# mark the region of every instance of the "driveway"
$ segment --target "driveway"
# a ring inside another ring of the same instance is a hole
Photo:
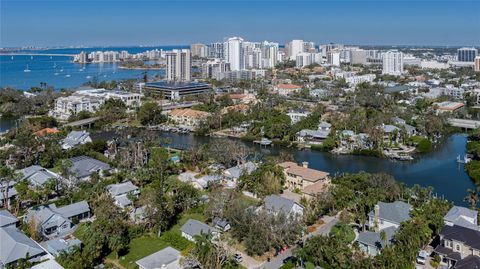
[[[331,229],[339,220],[339,215],[338,213],[335,217],[330,216],[326,216],[322,217],[324,224],[319,227],[313,232],[308,234],[303,237],[303,241],[313,236],[320,235],[328,235]],[[277,256],[272,258],[270,262],[265,262],[256,269],[277,269],[283,265],[283,260],[293,254],[293,250],[299,246],[295,245],[283,252]]]

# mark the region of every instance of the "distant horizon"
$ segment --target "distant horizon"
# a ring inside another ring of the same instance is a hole
[[[52,49],[65,49],[69,48],[73,49],[90,48],[137,48],[174,47],[189,47],[193,44],[200,44],[209,45],[216,42],[221,42],[219,41],[213,41],[211,42],[196,42],[188,44],[167,44],[145,45],[79,45],[62,45],[40,46],[26,45],[22,46],[8,47],[0,47],[0,49],[24,49],[22,50],[35,49],[43,50]],[[318,43],[314,41],[308,40],[303,40],[306,42],[314,42],[316,47],[327,44],[341,44],[347,46],[372,47],[388,47],[411,48],[461,48],[465,47],[469,48],[473,47],[474,48],[480,49],[480,45],[428,45],[412,44],[408,45],[394,44],[366,44],[346,43],[334,42],[322,43]],[[260,42],[265,41],[249,40],[245,40],[252,42]],[[286,44],[277,42],[282,47]],[[271,42],[276,42],[275,40],[265,40]]]
[[[382,1],[344,0],[335,1],[329,0],[283,0],[279,1],[267,0],[208,0],[204,1],[182,0],[165,0],[161,1],[141,0],[135,1],[83,0],[60,1],[56,0],[0,0],[2,7],[0,11],[0,47],[23,47],[27,46],[44,47],[60,46],[65,47],[83,44],[97,44],[92,46],[126,46],[120,44],[149,44],[177,44],[208,43],[212,41],[222,41],[224,37],[239,36],[252,41],[270,40],[284,44],[287,40],[301,39],[318,43],[323,40],[344,44],[364,44],[374,46],[442,46],[480,46],[480,1],[458,0],[444,0],[440,1],[424,0],[386,0]]]

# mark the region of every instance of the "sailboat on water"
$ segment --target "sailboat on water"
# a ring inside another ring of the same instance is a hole
[[[25,70],[24,68],[24,72],[31,72],[31,70],[29,68],[28,63]]]

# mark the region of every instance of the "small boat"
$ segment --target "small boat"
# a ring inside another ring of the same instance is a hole
[[[69,74],[65,75],[65,77],[72,77],[70,76],[72,75]]]
[[[104,76],[103,74],[103,77],[107,77],[106,73]]]
[[[55,77],[56,76],[60,74],[57,72],[54,73]]]
[[[11,60],[14,60],[14,56],[11,56]]]
[[[60,72],[63,72],[64,71],[62,67],[60,70]]]
[[[52,56],[50,56],[50,59],[52,59]]]
[[[56,68],[57,66],[55,62],[54,63],[53,68]]]
[[[30,70],[28,65],[27,65],[25,70],[24,68],[24,72],[31,72],[31,70]]]
[[[33,60],[33,56],[31,56],[31,60]]]
[[[459,154],[457,157],[457,163],[461,163],[465,164],[469,163],[472,159],[470,155],[468,154],[464,155],[462,159]]]
[[[83,68],[78,70],[81,72],[85,71],[84,70]]]
[[[88,79],[91,79],[93,77],[89,75],[85,77]]]

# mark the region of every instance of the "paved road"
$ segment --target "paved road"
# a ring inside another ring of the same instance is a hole
[[[282,266],[283,264],[283,260],[288,257],[292,255],[293,251],[293,250],[297,248],[297,245],[294,245],[283,253],[273,258],[272,258],[270,262],[265,262],[260,266],[256,268],[259,269],[276,269]],[[326,216],[321,219],[323,219],[325,223],[323,225],[313,232],[308,234],[304,237],[304,241],[309,238],[316,235],[328,235],[331,229],[339,220],[338,215],[334,217]]]

